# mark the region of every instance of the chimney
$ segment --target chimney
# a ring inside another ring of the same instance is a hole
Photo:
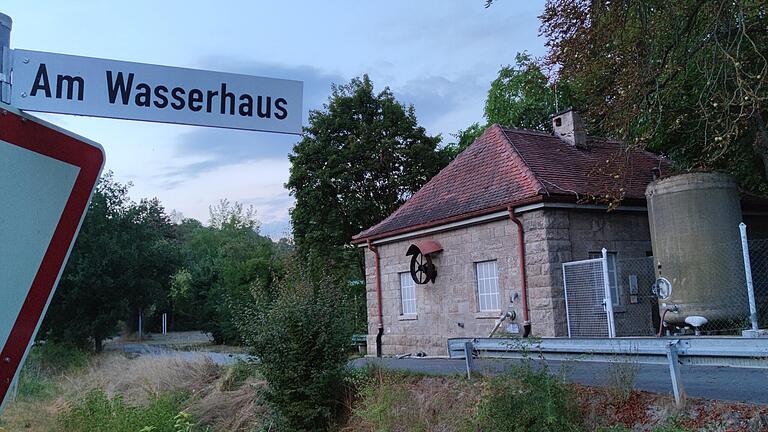
[[[574,109],[569,109],[552,116],[552,125],[555,137],[556,136],[570,145],[579,148],[587,148],[586,137],[586,133],[581,116]]]

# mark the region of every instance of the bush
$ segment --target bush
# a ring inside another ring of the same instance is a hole
[[[132,407],[127,405],[119,395],[110,400],[102,390],[93,390],[61,416],[60,421],[63,430],[70,432],[98,432],[102,431],[119,432],[136,432],[141,431],[150,432],[192,432],[196,430],[190,415],[182,411],[182,406],[187,398],[186,392],[175,392],[156,397],[145,407]]]
[[[273,297],[259,289],[253,289],[255,301],[241,312],[240,330],[252,351],[260,359],[259,370],[269,384],[266,400],[282,418],[281,430],[299,430],[304,431],[325,430],[332,424],[341,394],[342,380],[351,333],[347,312],[348,303],[344,293],[345,283],[321,272],[313,273],[297,262],[288,262],[284,276],[277,283],[277,292]]]
[[[529,431],[546,432],[557,432],[580,431],[579,411],[575,397],[562,383],[558,377],[549,374],[546,368],[536,371],[530,363],[515,369],[512,373],[494,378],[490,381],[489,392],[481,402],[475,419],[478,430],[489,431],[506,431],[525,432]]]

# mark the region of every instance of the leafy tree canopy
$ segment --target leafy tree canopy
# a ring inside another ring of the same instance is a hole
[[[110,171],[100,179],[75,245],[44,321],[42,334],[56,340],[61,340],[83,346],[93,346],[100,351],[102,341],[116,333],[119,321],[134,323],[141,309],[150,314],[166,306],[169,278],[179,265],[173,226],[158,200],[143,200],[138,203],[130,201],[128,194],[129,185],[118,184]]]
[[[541,17],[543,34],[549,48],[548,65],[559,68],[559,79],[578,83],[578,108],[589,123],[591,133],[622,139],[627,143],[647,146],[653,150],[666,153],[683,168],[722,169],[736,175],[747,190],[766,192],[766,171],[768,167],[768,134],[766,130],[768,91],[768,10],[763,0],[687,0],[671,2],[646,0],[604,1],[549,0]]]
[[[308,126],[301,141],[295,146],[289,158],[291,162],[290,178],[286,186],[296,198],[296,204],[291,213],[295,241],[300,253],[352,264],[359,275],[363,264],[355,258],[359,255],[348,248],[352,236],[382,220],[394,211],[447,163],[447,155],[437,149],[440,137],[429,136],[423,127],[419,126],[414,109],[397,101],[388,87],[376,94],[368,75],[344,85],[332,87],[332,94],[323,109],[310,111]]]

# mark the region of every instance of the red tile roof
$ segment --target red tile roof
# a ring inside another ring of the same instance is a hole
[[[550,134],[524,130],[508,129],[494,124],[453,161],[426,184],[397,210],[378,224],[356,235],[352,241],[358,243],[370,238],[377,238],[492,212],[506,207],[541,201],[592,202],[605,200],[606,194],[614,196],[623,193],[624,200],[645,202],[644,189],[652,179],[652,169],[657,167],[663,170],[668,168],[667,162],[658,156],[638,149],[630,149],[618,142],[589,139],[587,149],[576,148]]]

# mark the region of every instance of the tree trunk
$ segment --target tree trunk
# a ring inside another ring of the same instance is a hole
[[[100,336],[94,336],[94,349],[96,353],[101,353],[103,350],[103,338]]]

